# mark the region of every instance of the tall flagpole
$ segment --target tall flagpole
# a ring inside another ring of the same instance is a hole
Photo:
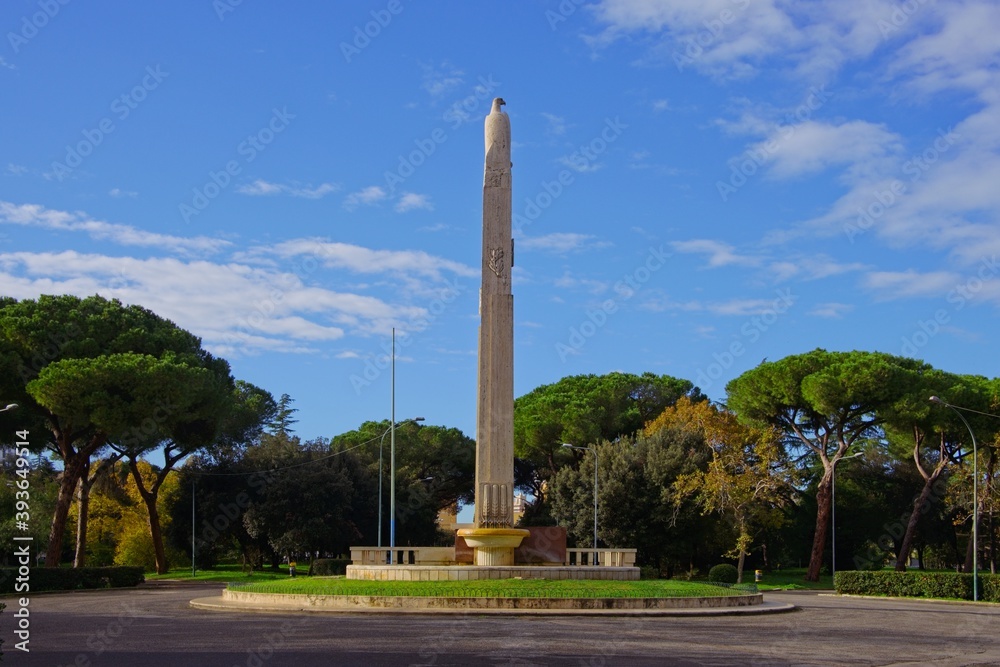
[[[389,565],[394,563],[395,531],[396,520],[395,503],[395,431],[395,330],[393,326],[392,330],[391,347],[391,410],[390,441],[390,547]]]

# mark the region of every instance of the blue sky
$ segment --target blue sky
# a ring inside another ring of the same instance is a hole
[[[484,117],[494,96],[505,98],[512,125],[515,228],[515,394],[572,374],[649,371],[691,379],[713,398],[723,398],[725,382],[761,362],[816,348],[877,350],[917,357],[949,371],[997,376],[994,330],[1000,301],[1000,67],[998,2],[784,2],[777,0],[536,0],[488,6],[465,2],[213,2],[145,3],[6,0],[0,8],[0,87],[0,292],[21,299],[48,293],[95,294],[143,305],[202,337],[205,347],[231,361],[235,376],[295,399],[302,437],[330,436],[389,415],[390,376],[386,362],[391,327],[398,328],[397,418],[418,416],[474,435]]]

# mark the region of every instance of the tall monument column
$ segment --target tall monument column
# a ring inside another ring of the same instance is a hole
[[[476,565],[512,565],[514,549],[529,531],[513,528],[513,297],[511,291],[511,271],[513,264],[511,162],[511,135],[509,117],[501,110],[504,100],[496,98],[485,121],[485,162],[483,196],[483,237],[478,356],[478,378],[474,529],[464,529],[458,532],[474,550]]]

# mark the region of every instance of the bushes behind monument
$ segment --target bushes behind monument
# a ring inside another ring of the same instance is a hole
[[[67,568],[31,568],[29,576],[23,577],[16,568],[0,568],[0,594],[21,593],[31,593],[45,591],[114,588],[135,586],[145,581],[142,567],[118,566],[119,567]],[[25,580],[29,587],[27,591],[23,590]],[[19,578],[21,586],[16,588]]]
[[[334,559],[317,559],[312,563],[311,576],[340,576],[345,575],[347,565],[351,564],[351,559],[347,558],[338,558]]]

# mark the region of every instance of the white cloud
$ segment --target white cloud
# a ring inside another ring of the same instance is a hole
[[[606,26],[602,32],[586,39],[593,48],[605,48],[621,38],[638,34],[643,38],[635,41],[650,46],[639,62],[643,64],[668,63],[682,71],[695,69],[720,79],[755,76],[765,62],[811,80],[828,75],[850,60],[869,56],[883,41],[877,22],[880,15],[890,16],[894,6],[890,0],[870,0],[864,3],[845,3],[826,6],[815,3],[792,3],[778,0],[602,0],[593,6],[598,21]]]
[[[346,269],[356,273],[367,274],[390,273],[417,275],[443,281],[445,272],[464,277],[479,277],[479,272],[464,264],[432,255],[422,251],[411,251],[375,250],[355,245],[315,238],[290,240],[270,246],[262,246],[254,249],[248,254],[259,256],[275,256],[286,259],[295,257],[308,256],[319,260],[321,264],[329,268]]]
[[[918,297],[932,297],[943,296],[960,284],[960,275],[947,271],[937,271],[925,273],[920,273],[914,270],[909,270],[900,272],[871,272],[864,278],[864,286],[879,293],[880,297],[884,299],[892,299]]]
[[[361,205],[374,205],[385,199],[388,195],[382,187],[374,185],[352,193],[345,198],[344,207],[350,210],[354,210]]]
[[[723,302],[710,303],[705,305],[705,309],[717,315],[732,316],[744,316],[761,315],[767,313],[784,312],[788,304],[782,304],[780,297],[776,299],[735,299]]]
[[[516,242],[516,249],[536,250],[562,254],[589,249],[608,247],[609,243],[596,241],[593,235],[574,233],[553,233],[542,236],[519,238]]]
[[[138,193],[134,191],[130,191],[122,190],[118,188],[113,188],[108,193],[111,197],[118,198],[136,198],[138,195]]]
[[[767,268],[769,273],[779,282],[795,276],[801,276],[803,280],[817,280],[856,271],[861,271],[867,269],[867,265],[858,262],[844,263],[838,262],[823,254],[814,254],[796,257],[787,257],[783,260],[770,263]]]
[[[595,295],[603,294],[609,287],[607,283],[601,281],[575,277],[567,271],[564,275],[554,281],[556,287],[568,289],[581,289]]]
[[[250,184],[244,185],[238,188],[237,192],[252,196],[265,196],[283,194],[298,198],[317,199],[340,190],[341,185],[332,183],[323,183],[316,187],[293,184],[280,184],[268,182],[258,178]]]
[[[579,155],[574,155],[570,156],[562,156],[557,158],[557,162],[579,173],[590,173],[595,172],[602,168],[603,164],[593,160],[582,159]]]
[[[282,192],[282,186],[259,179],[250,184],[241,186],[237,190],[239,193],[253,196],[274,195],[278,194]]]
[[[452,66],[447,62],[443,62],[440,66],[436,67],[432,65],[421,65],[423,72],[423,80],[422,87],[433,97],[438,97],[458,86],[463,82],[463,72]]]
[[[428,325],[428,308],[404,303],[390,303],[376,297],[339,291],[307,284],[295,273],[251,266],[235,262],[184,261],[174,258],[132,258],[66,251],[55,253],[0,253],[0,277],[5,293],[16,298],[36,298],[41,294],[73,294],[81,297],[96,294],[144,306],[203,338],[208,349],[220,355],[255,354],[264,351],[299,353],[315,352],[317,344],[341,339],[348,333],[364,336],[383,332],[394,326],[416,331]]]
[[[16,69],[16,67],[12,64],[8,63],[3,57],[0,57],[0,67],[2,67],[8,69]]]
[[[420,227],[416,230],[420,232],[431,233],[435,233],[439,232],[450,231],[454,229],[452,226],[444,223],[434,223],[436,224]]]
[[[708,254],[708,268],[715,268],[732,265],[743,266],[758,266],[761,262],[761,258],[737,254],[734,247],[728,244],[707,239],[694,239],[696,240],[674,242],[670,245],[677,251],[686,254]]]
[[[887,156],[901,153],[902,141],[898,135],[887,130],[884,126],[862,121],[851,121],[837,125],[811,120],[799,124],[774,128],[768,137],[750,148],[751,154],[765,155],[770,166],[769,174],[777,178],[793,178],[815,173],[836,165],[848,165],[851,170],[859,174],[871,173],[873,162],[877,163]]]
[[[950,3],[937,3],[919,8],[918,12],[926,18],[933,18],[941,28],[934,31],[928,30],[918,35],[900,48],[890,69],[890,74],[898,77],[911,77],[908,84],[920,92],[927,94],[949,89],[965,89],[996,98],[996,67],[1000,44],[995,39],[985,38],[983,31],[1000,24],[1000,7],[994,1],[972,1]]]
[[[229,241],[201,236],[188,238],[147,232],[128,225],[116,224],[91,219],[82,212],[73,213],[46,208],[40,205],[28,204],[17,205],[9,202],[0,201],[0,224],[11,224],[65,231],[81,231],[98,240],[109,241],[128,246],[155,247],[182,253],[216,253],[232,245]]]
[[[29,169],[26,167],[21,165],[17,165],[13,163],[8,163],[6,170],[8,173],[19,176],[29,172]]]
[[[850,304],[831,302],[817,304],[808,314],[818,317],[833,319],[839,319],[854,309],[854,305]]]
[[[550,135],[557,136],[563,136],[566,132],[567,127],[564,117],[549,113],[544,112],[540,113],[547,122],[547,131]]]
[[[652,107],[654,112],[660,113],[671,109],[670,105],[669,100],[665,99],[659,99],[654,101],[653,102]]]
[[[394,210],[399,213],[404,213],[413,210],[421,209],[430,211],[434,208],[428,195],[409,192],[404,192],[395,205]]]

